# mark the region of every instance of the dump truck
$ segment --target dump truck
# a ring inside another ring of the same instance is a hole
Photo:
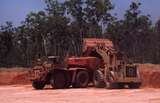
[[[30,79],[32,82],[32,86],[36,89],[43,89],[45,85],[50,84],[52,87],[56,89],[60,89],[72,87],[77,88],[83,88],[87,87],[89,83],[93,83],[95,87],[120,88],[122,88],[126,85],[130,88],[139,88],[141,84],[141,82],[139,72],[136,65],[128,63],[127,62],[126,58],[122,53],[118,52],[114,49],[113,43],[110,40],[106,39],[84,39],[83,46],[83,53],[81,57],[69,57],[65,59],[63,63],[60,60],[58,56],[48,56],[45,60],[41,59],[37,59],[33,67],[30,71]]]
[[[90,82],[92,82],[93,75],[95,70],[98,69],[100,62],[100,61],[98,58],[94,57],[74,57],[68,58],[65,64],[61,64],[59,60],[59,57],[55,56],[49,56],[45,62],[40,59],[37,60],[35,65],[30,71],[30,79],[32,82],[32,86],[36,89],[43,89],[46,84],[50,84],[53,88],[58,89],[68,88],[71,86],[75,88],[83,88],[87,87]]]

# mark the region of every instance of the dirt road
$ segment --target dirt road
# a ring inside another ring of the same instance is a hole
[[[136,89],[132,90],[128,89],[115,90],[99,89],[94,88],[80,89],[72,89],[58,90],[54,90],[50,88],[46,88],[45,90],[35,90],[29,85],[13,85],[9,86],[0,86],[0,103],[160,103],[160,89],[147,88],[143,89]]]

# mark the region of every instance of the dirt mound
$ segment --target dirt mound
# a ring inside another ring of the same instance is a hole
[[[31,82],[28,80],[28,69],[26,68],[11,68],[9,69],[5,68],[1,68],[0,71],[0,85],[4,85],[17,84],[27,84]]]
[[[26,68],[9,68],[11,69],[4,68],[0,68],[0,85],[4,85],[17,84],[27,84],[31,83],[28,78],[28,70],[30,69]],[[143,87],[147,87],[160,88],[160,65],[146,64],[139,64],[140,73],[142,78],[142,85]]]
[[[139,67],[142,79],[142,85],[143,87],[147,87],[160,88],[160,65],[146,64],[140,64]]]

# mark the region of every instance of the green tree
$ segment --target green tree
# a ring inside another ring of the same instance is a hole
[[[154,35],[152,40],[153,44],[153,49],[155,53],[154,54],[154,58],[153,58],[155,63],[159,63],[160,59],[160,20],[158,20],[155,25],[154,30]]]
[[[78,25],[79,29],[80,29],[79,31],[83,38],[84,37],[103,37],[102,34],[102,27],[104,27],[103,23],[104,24],[107,24],[112,18],[110,11],[113,9],[113,5],[111,4],[110,0],[69,0],[65,2],[67,10],[67,13],[72,16],[74,25]]]
[[[14,48],[13,43],[13,38],[15,33],[15,29],[12,24],[12,22],[8,22],[7,20],[6,24],[1,26],[0,31],[0,64],[2,65],[6,65],[10,62],[6,60],[11,59],[13,58],[10,58],[11,54],[13,51],[13,46]]]
[[[139,6],[142,4],[138,2],[132,2],[130,6],[129,10],[127,10],[124,16],[124,20],[120,20],[112,22],[108,27],[107,32],[110,35],[108,35],[114,42],[117,46],[119,50],[126,52],[130,57],[134,59],[139,58],[142,60],[140,61],[144,61],[146,55],[146,57],[148,57],[147,50],[149,50],[151,39],[151,29],[150,31],[151,26],[151,22],[150,17],[149,15],[145,16],[146,15],[141,15],[141,11],[139,10]]]
[[[57,16],[64,16],[65,12],[65,8],[64,3],[57,2],[59,1],[57,0],[45,0],[46,6],[47,4],[47,8],[46,11],[50,14],[48,15]]]
[[[45,55],[44,43],[44,39],[47,32],[46,29],[47,31],[47,26],[46,24],[47,20],[45,12],[41,11],[37,12],[39,13],[35,13],[31,12],[31,13],[27,15],[25,22],[26,27],[28,30],[28,34],[32,40],[33,41],[33,45],[35,50],[34,51],[36,57],[46,56]]]

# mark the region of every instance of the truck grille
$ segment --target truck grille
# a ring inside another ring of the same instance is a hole
[[[126,70],[126,77],[136,77],[137,75],[137,68],[135,67],[127,67]]]

